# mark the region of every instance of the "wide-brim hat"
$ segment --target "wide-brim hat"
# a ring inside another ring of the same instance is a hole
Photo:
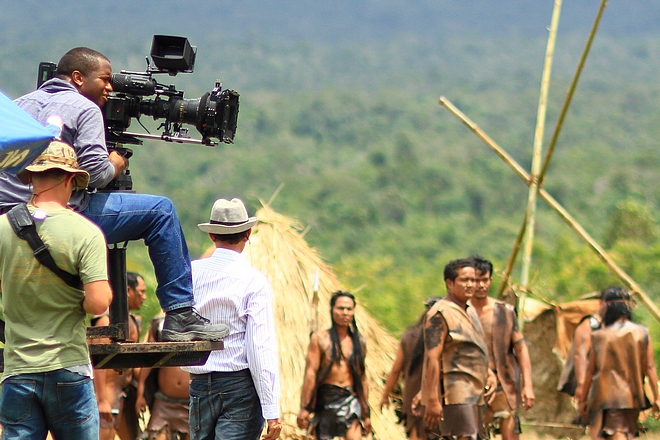
[[[60,169],[76,175],[73,182],[76,187],[82,189],[87,188],[89,181],[89,173],[79,168],[76,154],[74,149],[66,143],[58,140],[53,140],[49,145],[34,161],[23,170],[17,174],[17,178],[25,184],[29,183],[29,177],[30,173],[37,173],[46,171],[52,169]]]
[[[247,211],[242,201],[236,197],[231,200],[221,199],[216,200],[212,208],[209,222],[198,224],[198,227],[204,232],[223,235],[239,233],[247,230],[253,227],[257,222],[257,217],[248,217]]]

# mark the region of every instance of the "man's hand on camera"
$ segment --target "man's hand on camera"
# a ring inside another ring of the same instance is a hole
[[[123,156],[115,150],[114,150],[109,153],[109,160],[115,168],[115,173],[114,178],[117,178],[128,166],[128,160]]]

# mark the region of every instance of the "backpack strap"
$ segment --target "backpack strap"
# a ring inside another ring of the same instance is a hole
[[[37,233],[33,219],[25,203],[21,203],[13,207],[7,214],[7,216],[14,232],[22,239],[26,240],[31,248],[36,259],[43,265],[52,271],[69,286],[79,290],[83,290],[82,282],[79,276],[74,275],[59,268],[53,258],[47,247]]]

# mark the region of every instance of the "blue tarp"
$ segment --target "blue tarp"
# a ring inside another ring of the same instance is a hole
[[[53,133],[39,123],[7,97],[0,92],[0,171],[7,171],[15,174],[20,171],[40,154],[54,137]]]

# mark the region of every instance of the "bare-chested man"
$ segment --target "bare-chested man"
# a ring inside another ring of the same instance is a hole
[[[468,303],[474,292],[476,276],[472,261],[468,259],[460,259],[449,262],[444,270],[444,277],[448,295],[435,303],[426,316],[424,327],[425,356],[421,390],[421,402],[425,407],[424,420],[429,430],[439,427],[442,438],[461,440],[474,440],[486,438],[483,428],[483,415],[484,397],[488,397],[493,391],[496,384],[494,376],[489,374],[488,352],[482,327],[474,310]]]
[[[314,432],[316,440],[329,440],[335,437],[340,437],[350,440],[360,439],[363,434],[368,434],[371,430],[370,414],[368,404],[368,383],[365,371],[366,346],[358,331],[354,317],[355,299],[353,295],[342,290],[333,294],[331,304],[332,327],[328,330],[313,332],[307,353],[305,379],[302,390],[301,407],[297,420],[298,427]],[[314,416],[310,423],[310,414],[314,412]]]
[[[486,426],[497,423],[503,440],[518,439],[521,432],[518,414],[518,408],[521,404],[525,410],[532,407],[535,399],[532,386],[532,374],[529,353],[522,334],[518,327],[516,312],[512,306],[488,296],[492,280],[493,263],[478,256],[472,256],[477,282],[470,302],[478,316],[485,334],[488,352],[495,370],[498,382],[495,392],[488,400],[484,422]]]
[[[148,383],[153,380],[152,388],[149,405],[150,411],[150,419],[146,430],[148,434],[147,439],[152,440],[170,440],[176,434],[180,440],[188,440],[190,436],[188,419],[189,411],[189,383],[190,375],[179,367],[165,367],[157,369],[141,368],[138,382],[136,408],[138,414],[145,410],[148,403],[146,398]],[[161,335],[164,321],[164,315],[153,319],[149,328],[148,341],[153,342],[162,341]]]
[[[133,440],[137,435],[137,420],[133,409],[134,403],[130,402],[123,411],[127,391],[133,377],[137,377],[138,372],[131,369],[118,371],[107,369],[97,369],[95,372],[94,383],[98,404],[101,422],[100,435],[100,440],[114,440],[116,434],[123,440]],[[127,272],[127,298],[129,310],[138,310],[146,298],[146,287],[143,277],[133,272]],[[129,321],[129,342],[138,342],[140,332],[138,319],[131,313]],[[93,326],[104,326],[109,325],[109,316],[105,313],[93,321]]]

